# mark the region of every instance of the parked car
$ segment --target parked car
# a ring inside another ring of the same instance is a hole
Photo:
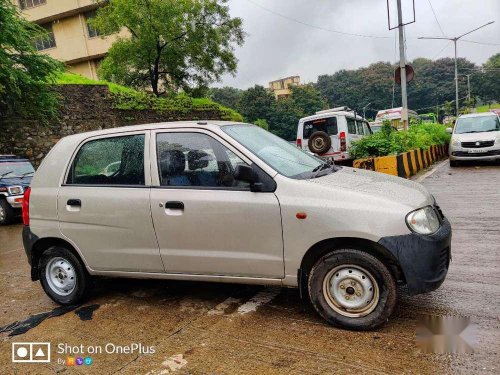
[[[392,126],[398,130],[403,130],[402,116],[401,111],[402,113],[402,107],[398,107],[396,108],[392,108],[378,111],[375,118],[375,124],[380,124],[381,126],[384,121],[388,120]],[[414,119],[419,121],[418,113],[412,110],[408,110],[408,120]]]
[[[459,116],[453,129],[447,127],[447,131],[452,134],[449,149],[449,154],[450,166],[455,167],[460,161],[471,160],[500,160],[500,124],[499,115],[489,112],[484,113],[479,113],[467,114]]]
[[[304,150],[307,150],[325,159],[336,161],[343,161],[350,160],[349,149],[352,141],[358,140],[367,135],[372,134],[370,127],[366,119],[359,115],[355,114],[352,110],[347,107],[338,107],[332,109],[316,112],[317,114],[300,119],[298,124],[297,133],[296,146]]]
[[[431,113],[421,114],[419,116],[420,122],[425,124],[426,123],[438,123],[438,121],[437,117],[435,113],[429,112]]]
[[[23,240],[33,280],[39,280],[47,295],[61,305],[79,304],[89,291],[95,276],[209,281],[298,287],[302,296],[308,296],[318,313],[330,323],[345,328],[361,330],[374,329],[388,320],[396,304],[396,282],[406,284],[411,295],[438,289],[446,276],[450,259],[451,228],[432,195],[420,184],[393,176],[335,165],[304,152],[286,141],[254,125],[210,121],[150,124],[103,130],[69,136],[60,140],[42,162],[25,194],[23,204]],[[120,161],[119,171],[109,177],[100,173],[106,166]]]
[[[29,186],[34,170],[33,166],[28,159],[24,159],[13,155],[0,155],[0,225],[10,224],[15,218],[21,214],[21,208],[24,191]]]

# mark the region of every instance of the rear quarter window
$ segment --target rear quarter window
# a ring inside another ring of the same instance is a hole
[[[144,140],[145,136],[141,134],[104,138],[89,141],[81,146],[73,162],[66,182],[67,184],[102,185],[144,185],[145,181],[144,170]]]
[[[322,131],[330,135],[337,135],[338,131],[337,118],[335,117],[329,117],[327,118],[317,119],[304,122],[303,138],[308,139],[314,133],[318,131]]]

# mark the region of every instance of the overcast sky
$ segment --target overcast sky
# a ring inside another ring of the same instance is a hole
[[[267,86],[268,81],[292,75],[300,75],[302,82],[316,81],[319,74],[331,74],[341,69],[354,69],[379,61],[395,61],[400,56],[395,54],[395,31],[388,31],[386,0],[229,0],[231,16],[242,18],[247,37],[244,45],[235,51],[239,60],[237,76],[226,75],[218,86],[229,86],[245,88],[258,84]],[[490,21],[496,22],[463,38],[477,42],[497,44],[486,45],[463,42],[458,42],[458,54],[480,65],[495,53],[500,52],[500,0],[415,0],[416,22],[406,27],[408,61],[418,57],[436,58],[453,56],[453,42],[437,40],[417,40],[418,36],[442,36],[438,21],[446,36],[457,36]],[[339,34],[329,30],[380,37],[371,38]],[[438,22],[434,16],[430,4],[434,9]],[[412,0],[402,0],[404,5]]]

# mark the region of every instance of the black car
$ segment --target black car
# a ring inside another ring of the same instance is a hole
[[[29,185],[35,171],[31,163],[28,159],[17,157],[13,155],[0,155],[0,225],[9,224],[17,216],[21,213],[22,202],[24,191]]]

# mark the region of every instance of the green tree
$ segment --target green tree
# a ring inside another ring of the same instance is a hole
[[[47,84],[54,82],[58,73],[63,70],[62,64],[45,55],[38,54],[34,47],[33,38],[42,38],[46,36],[45,30],[38,26],[24,19],[20,14],[17,7],[9,0],[0,0],[0,115],[11,115],[28,116],[46,120],[56,115],[57,106],[57,96]]]
[[[223,72],[235,73],[237,65],[237,60],[234,54],[234,45],[243,45],[244,37],[241,18],[230,18],[227,0],[143,0],[139,1],[121,0],[96,0],[104,3],[91,23],[103,33],[113,33],[125,29],[131,36],[119,38],[110,49],[100,68],[100,75],[106,79],[136,88],[150,87],[157,96],[181,89],[188,91],[194,88],[206,86],[211,82],[219,80]]]
[[[326,101],[312,83],[307,85],[295,86],[291,88],[292,93],[291,96],[293,100],[295,105],[305,116],[313,114],[320,110],[326,109],[328,105]]]
[[[276,102],[273,94],[260,85],[254,85],[256,86],[243,91],[239,100],[237,109],[244,117],[246,121],[254,123],[253,122],[259,119],[265,119],[269,124],[273,113]]]
[[[242,90],[235,88],[226,86],[221,88],[214,88],[210,89],[209,96],[212,100],[225,106],[232,109],[236,110],[238,106],[238,102],[242,94]]]
[[[472,92],[486,102],[500,102],[500,53],[497,53],[489,58],[485,64],[483,64],[484,72],[472,75],[471,80]]]

